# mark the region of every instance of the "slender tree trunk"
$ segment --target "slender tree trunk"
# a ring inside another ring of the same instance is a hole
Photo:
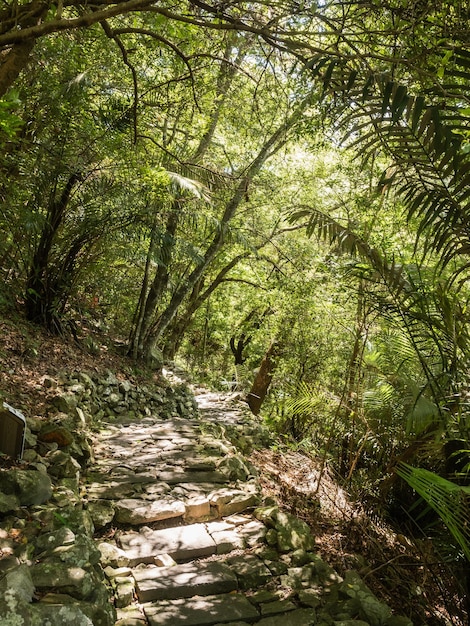
[[[145,296],[142,301],[143,289],[141,291],[141,298],[138,305],[139,313],[134,316],[139,326],[134,328],[131,334],[130,353],[135,358],[140,357],[147,359],[155,341],[152,336],[155,314],[162,297],[168,284],[170,261],[182,208],[180,202],[175,201],[173,209],[167,221],[166,237],[167,241],[167,247],[166,254],[162,246],[162,251],[167,257],[160,263],[150,289],[145,288]],[[228,91],[244,57],[244,53],[241,49],[234,63],[229,62],[233,43],[231,37],[229,37],[217,79],[216,86],[216,95],[210,116],[210,121],[192,157],[193,161],[200,161],[208,149],[212,141]],[[174,314],[165,326],[172,322]],[[176,341],[170,342],[176,344]]]
[[[201,278],[208,267],[213,261],[225,242],[225,238],[229,223],[235,215],[238,208],[245,199],[247,190],[254,177],[259,173],[265,162],[283,146],[287,140],[287,133],[301,118],[310,101],[308,96],[293,112],[289,118],[275,131],[262,147],[257,156],[246,171],[245,175],[240,181],[231,199],[227,204],[220,222],[220,226],[215,233],[211,242],[207,249],[203,259],[193,270],[187,279],[174,293],[167,307],[162,313],[149,336],[144,351],[149,351],[160,342],[167,329],[176,315],[184,299],[189,295],[196,284]]]
[[[251,411],[254,415],[258,415],[272,381],[273,375],[277,362],[277,357],[280,355],[282,347],[276,340],[273,340],[263,358],[251,388],[247,396],[247,401]]]
[[[150,276],[151,261],[155,250],[156,226],[154,225],[151,233],[151,237],[147,254],[143,280],[138,303],[134,316],[131,333],[129,339],[129,353],[135,360],[138,355],[139,340],[142,326]]]
[[[148,289],[150,262],[155,250],[156,231],[153,229],[144,275],[143,283],[135,317],[135,321],[130,343],[129,353],[135,358],[143,353],[143,349],[153,322],[153,317],[158,304],[167,286],[169,278],[169,268],[175,243],[175,237],[182,209],[179,201],[175,200],[168,216],[164,238],[160,251],[160,257],[157,270],[151,285]]]
[[[359,459],[360,450],[357,450],[357,443],[355,439],[355,430],[358,413],[362,408],[362,387],[363,369],[362,365],[366,339],[365,332],[367,328],[367,312],[365,307],[364,290],[363,280],[361,279],[358,286],[358,296],[356,310],[356,319],[354,341],[353,348],[349,363],[346,392],[345,397],[349,415],[348,414],[349,426],[348,433],[343,439],[341,447],[340,460],[340,475],[350,478]]]
[[[50,330],[54,330],[53,322],[55,315],[55,295],[52,283],[48,277],[50,253],[57,233],[64,219],[66,209],[74,187],[81,178],[80,173],[73,173],[69,177],[59,199],[51,203],[38,245],[34,253],[26,284],[25,307],[27,319],[31,321],[46,325]]]

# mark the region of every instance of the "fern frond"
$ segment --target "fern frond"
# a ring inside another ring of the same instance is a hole
[[[396,469],[397,474],[407,482],[438,514],[462,550],[467,560],[470,561],[470,533],[469,512],[470,486],[460,486],[430,471],[420,468],[416,468],[401,462]]]
[[[175,172],[167,170],[166,172],[170,179],[175,190],[181,191],[185,191],[194,197],[203,200],[208,203],[211,201],[211,197],[210,190],[202,183],[194,179],[191,179]]]

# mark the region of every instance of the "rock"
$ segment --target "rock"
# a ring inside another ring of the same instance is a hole
[[[122,399],[122,397],[117,393],[113,392],[108,395],[107,400],[108,405],[112,408],[114,408],[118,406]]]
[[[313,609],[307,609],[302,609],[294,610],[282,615],[278,615],[264,618],[257,622],[257,626],[312,626],[317,623],[315,613]]]
[[[52,486],[51,481],[48,475],[41,471],[35,470],[21,470],[15,469],[13,470],[0,471],[0,492],[6,495],[14,495],[18,498],[20,505],[25,506],[42,504],[51,498],[52,494]]]
[[[167,554],[176,560],[186,560],[216,554],[217,546],[203,524],[193,524],[191,525],[152,531],[150,530],[127,534],[120,536],[120,543],[131,563],[136,564],[140,562],[152,562],[155,557],[160,554]]]
[[[32,600],[35,589],[29,567],[25,564],[21,564],[7,571],[0,580],[0,597],[14,596],[21,601],[28,603]]]
[[[335,620],[334,622],[334,626],[370,626],[368,622],[365,622],[360,619],[343,619],[339,620]]]
[[[125,551],[119,548],[115,545],[107,542],[100,542],[97,547],[100,552],[102,565],[105,567],[108,565],[114,568],[118,567],[117,568],[129,566],[130,560],[128,556]]]
[[[240,456],[228,456],[223,459],[218,465],[218,470],[222,472],[227,475],[230,480],[238,480],[245,481],[251,473],[249,469]]]
[[[55,557],[33,565],[31,568],[31,575],[35,587],[41,590],[53,589],[57,589],[78,599],[87,599],[93,594],[97,581],[91,572],[79,567],[62,562],[59,558]]]
[[[291,553],[290,557],[292,566],[295,567],[301,567],[312,561],[312,554],[302,549],[298,549]]]
[[[32,623],[50,626],[94,626],[92,620],[84,614],[80,607],[73,604],[60,604],[58,605],[42,602],[34,605],[31,609],[32,617]]]
[[[115,602],[117,608],[122,608],[127,606],[131,604],[135,593],[135,584],[133,578],[129,577],[124,580],[120,580],[116,586],[115,593]]]
[[[116,520],[118,523],[138,525],[183,516],[187,510],[183,502],[169,498],[164,498],[153,501],[148,501],[136,499],[126,499],[119,501],[116,505]]]
[[[56,396],[52,399],[51,404],[59,411],[70,415],[77,405],[77,399],[75,393],[68,393]]]
[[[346,572],[343,582],[339,586],[340,595],[352,599],[359,609],[362,617],[372,626],[383,626],[391,616],[391,611],[389,607],[383,603],[379,601],[362,580],[357,572],[353,571]]]
[[[38,462],[42,459],[41,458],[34,449],[25,449],[23,455],[22,460],[26,463],[30,464]]]
[[[271,572],[260,559],[253,555],[244,555],[242,556],[229,558],[228,561],[232,570],[236,573],[241,588],[244,589],[257,588],[261,586],[271,579]]]
[[[92,519],[94,525],[96,529],[102,528],[108,524],[113,520],[115,513],[115,508],[113,502],[106,500],[97,500],[88,503],[88,511]]]
[[[68,453],[61,450],[57,450],[47,454],[46,459],[50,462],[49,473],[56,478],[71,478],[73,477],[78,479],[81,467],[79,463]]]
[[[284,586],[289,587],[293,589],[301,589],[306,587],[313,582],[314,572],[313,566],[307,565],[302,567],[289,568],[287,574],[281,576],[281,581]]]
[[[231,617],[233,621],[242,620],[252,622],[259,617],[258,611],[245,597],[238,594],[223,594],[219,595],[166,601],[144,606],[144,611],[149,622],[150,626],[205,626],[212,625],[218,622],[227,622],[227,616]],[[304,626],[299,622],[296,626]]]
[[[4,593],[0,594],[0,617],[2,626],[18,626],[29,625],[31,623],[30,616],[30,604],[15,594],[14,590],[10,588]]]
[[[24,435],[25,439],[25,447],[28,448],[34,448],[37,444],[37,436],[31,432],[31,430],[27,427],[26,427]],[[23,455],[23,460],[24,458],[24,453]]]
[[[36,543],[36,547],[38,551],[46,551],[50,552],[59,546],[65,546],[75,544],[75,535],[68,527],[62,527],[57,530],[49,533],[44,533],[37,538]]]
[[[41,429],[38,435],[40,441],[49,443],[53,442],[57,443],[59,447],[66,447],[73,443],[74,437],[71,431],[65,427],[52,423],[46,423]]]
[[[174,566],[170,568],[152,567],[135,569],[134,575],[137,585],[137,591],[140,602],[146,602],[170,599],[187,598],[198,595],[207,595],[229,593],[238,588],[238,583],[235,575],[227,565],[214,562],[207,563],[191,563]]]
[[[185,503],[186,508],[185,519],[190,521],[199,520],[204,520],[209,519],[211,511],[210,508],[210,503],[207,497],[203,495],[196,495],[189,498]]]
[[[5,494],[0,491],[0,513],[7,513],[12,512],[16,510],[20,507],[20,503],[18,498],[12,494]]]
[[[255,506],[258,502],[258,497],[254,494],[238,489],[229,489],[224,488],[213,492],[208,496],[211,505],[217,508],[218,514],[222,517],[243,511],[248,508]]]
[[[120,381],[118,386],[119,390],[122,394],[127,394],[133,389],[133,385],[127,380],[123,380],[125,381]]]
[[[275,615],[280,614],[284,614],[297,608],[295,604],[289,600],[276,600],[270,602],[261,604],[260,607],[261,615],[264,616]]]
[[[76,533],[84,533],[91,536],[94,532],[94,528],[91,516],[89,512],[83,509],[81,503],[76,506],[70,506],[62,507],[55,515],[56,521],[56,525],[60,524],[66,526]]]
[[[48,552],[49,556],[56,558],[62,562],[74,566],[81,567],[88,570],[90,565],[95,565],[100,561],[101,553],[97,548],[94,541],[86,535],[78,535],[73,543],[69,543],[57,546]]]
[[[43,386],[47,389],[55,389],[59,386],[57,380],[51,377],[46,375],[43,380]]]
[[[273,540],[277,542],[278,551],[285,552],[301,549],[301,550],[310,551],[315,549],[315,541],[310,528],[307,524],[298,518],[290,514],[280,510],[278,506],[258,508],[255,512],[255,517],[270,526],[274,527],[276,535],[272,533],[266,537],[269,545],[274,545]]]
[[[401,616],[391,616],[386,620],[385,625],[386,626],[413,626],[412,622],[409,618]]]
[[[77,379],[81,382],[85,389],[94,390],[96,389],[96,386],[92,379],[87,373],[83,372],[79,372],[77,376]]]
[[[322,595],[320,589],[303,589],[298,592],[298,597],[301,604],[314,608],[318,607],[321,603],[321,599]]]

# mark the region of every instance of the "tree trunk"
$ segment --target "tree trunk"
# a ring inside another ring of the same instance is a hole
[[[274,371],[277,364],[277,358],[281,351],[281,345],[274,339],[263,358],[251,388],[247,396],[247,401],[251,411],[254,415],[258,415],[269,388],[272,381]]]
[[[202,260],[193,270],[187,279],[174,293],[168,305],[153,328],[152,334],[148,336],[144,350],[149,350],[156,344],[160,343],[161,339],[177,313],[184,299],[189,295],[196,284],[202,277],[207,268],[213,261],[225,242],[225,238],[229,223],[235,215],[238,208],[245,199],[247,190],[254,177],[259,173],[265,162],[283,146],[287,139],[287,133],[301,118],[310,101],[310,97],[306,97],[285,121],[271,136],[262,147],[257,156],[247,169],[245,175],[240,181],[231,199],[227,204],[219,226]]]
[[[148,289],[150,264],[155,248],[156,231],[154,226],[150,241],[141,293],[134,318],[135,322],[130,341],[129,352],[133,358],[143,355],[143,347],[147,341],[152,324],[155,311],[168,283],[169,277],[169,268],[175,243],[175,237],[182,209],[180,201],[175,200],[167,219],[165,234],[160,250],[160,257],[157,270],[151,285]]]
[[[51,331],[57,330],[55,326],[56,310],[56,296],[54,286],[54,281],[50,281],[49,268],[50,254],[54,240],[65,216],[65,212],[73,189],[76,183],[81,180],[81,174],[73,173],[69,177],[59,199],[51,203],[39,242],[36,248],[28,275],[26,286],[25,303],[26,316],[28,320],[45,325]]]
[[[131,333],[129,352],[134,358],[138,357],[148,359],[148,354],[155,342],[152,330],[155,325],[154,317],[169,280],[169,266],[182,207],[180,202],[175,201],[172,211],[167,221],[166,237],[170,243],[167,247],[165,259],[160,263],[152,284],[147,294],[147,287],[143,284],[135,318],[137,324]],[[216,95],[210,116],[210,121],[198,144],[192,158],[195,161],[200,161],[208,149],[213,138],[228,91],[242,61],[244,54],[241,50],[234,64],[229,62],[232,46],[232,37],[230,37],[221,64],[216,84]],[[168,343],[177,345],[177,337]],[[166,324],[165,328],[173,321],[174,314]],[[194,285],[187,290],[189,294]],[[147,272],[144,282],[149,277]]]

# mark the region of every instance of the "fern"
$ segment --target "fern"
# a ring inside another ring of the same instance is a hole
[[[470,535],[469,510],[470,486],[460,486],[430,471],[420,468],[416,468],[401,462],[396,469],[397,474],[407,482],[425,501],[431,507],[436,511],[460,547],[466,559],[470,561]]]
[[[412,93],[405,85],[390,79],[390,75],[370,72],[363,74],[345,61],[331,61],[318,57],[310,62],[309,69],[316,78],[322,81],[325,107],[332,103],[327,113],[336,117],[336,125],[343,136],[343,140],[359,153],[364,160],[374,157],[379,152],[384,153],[393,161],[378,183],[381,189],[395,187],[403,199],[410,220],[418,220],[417,238],[425,237],[427,250],[439,253],[442,269],[457,257],[464,266],[460,271],[470,269],[470,263],[465,258],[470,252],[469,202],[470,198],[470,151],[468,147],[470,132],[470,108],[463,104],[468,101],[467,88],[470,78],[470,52],[457,46],[453,51],[443,50],[446,60],[444,75],[441,82],[421,93]]]

